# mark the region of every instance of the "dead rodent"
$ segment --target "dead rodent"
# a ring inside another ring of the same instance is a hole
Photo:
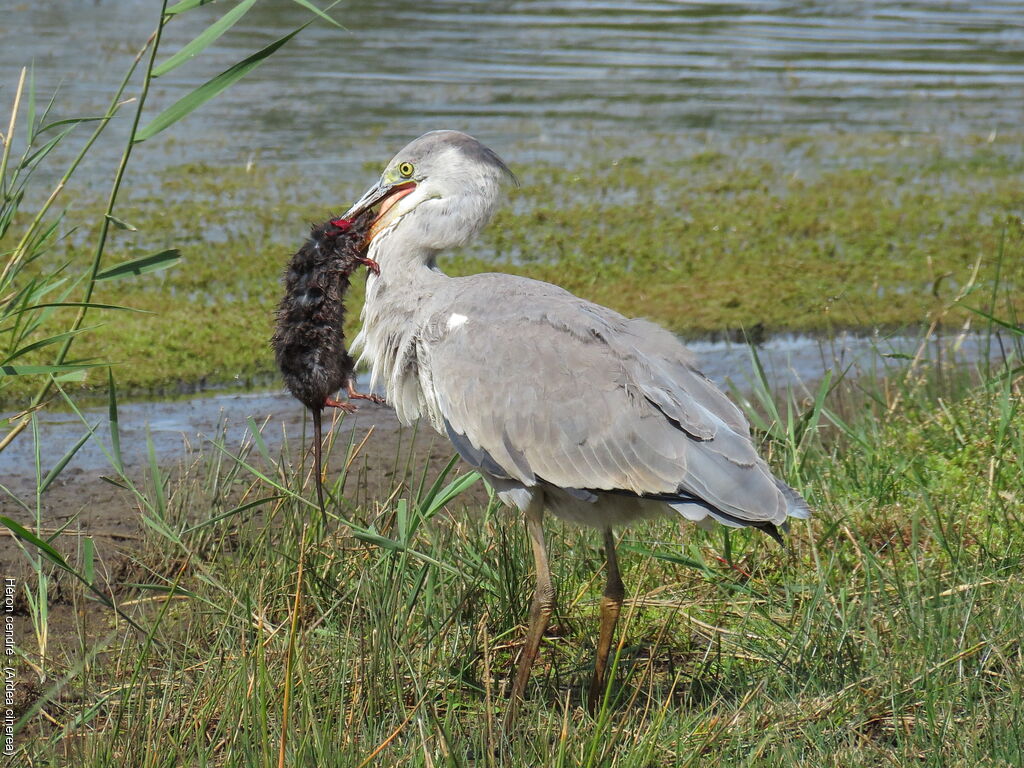
[[[344,387],[350,399],[366,399],[382,403],[378,396],[360,394],[355,389],[355,365],[345,346],[343,327],[345,309],[344,302],[351,275],[362,265],[378,272],[377,264],[366,257],[367,237],[374,215],[370,210],[353,220],[334,219],[312,227],[310,236],[290,260],[283,279],[285,294],[278,307],[276,328],[272,340],[276,361],[289,392],[312,411],[314,434],[314,456],[318,500],[322,513],[325,509],[322,486],[321,451],[322,440],[321,419],[323,408],[329,406],[342,408],[350,413],[357,409],[353,404],[332,399],[334,394]]]

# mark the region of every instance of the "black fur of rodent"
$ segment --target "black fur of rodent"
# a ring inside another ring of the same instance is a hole
[[[312,227],[310,236],[290,260],[283,278],[285,293],[278,307],[276,328],[272,340],[276,361],[289,392],[311,410],[314,430],[314,454],[317,494],[321,512],[325,513],[322,483],[321,453],[322,439],[321,420],[322,412],[332,395],[345,386],[350,397],[362,397],[380,402],[378,397],[361,395],[354,391],[355,365],[345,346],[343,326],[345,312],[344,301],[351,275],[361,266],[376,266],[365,257],[367,236],[375,214],[368,211],[345,226],[334,219]],[[340,403],[345,410],[354,411],[356,406]]]

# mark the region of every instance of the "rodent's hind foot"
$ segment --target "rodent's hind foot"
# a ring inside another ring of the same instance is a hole
[[[329,407],[338,408],[348,413],[353,413],[359,410],[357,406],[349,402],[344,402],[331,398],[327,398],[324,403],[324,407]]]
[[[378,395],[370,393],[371,394],[363,394],[356,391],[353,384],[350,381],[347,386],[347,394],[350,400],[355,399],[361,399],[370,401],[376,404],[385,404],[385,399]]]

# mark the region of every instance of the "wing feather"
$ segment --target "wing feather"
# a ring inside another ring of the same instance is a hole
[[[432,334],[421,353],[430,361],[420,372],[424,391],[432,391],[439,420],[469,462],[492,462],[508,477],[530,486],[542,481],[564,488],[627,492],[640,495],[691,494],[740,521],[783,523],[792,502],[755,450],[743,414],[694,367],[687,351],[672,335],[645,321],[631,320],[560,290],[503,294],[499,302],[490,281],[477,281],[442,310],[457,313],[468,319],[450,331]],[[431,328],[444,328],[443,318],[433,317]],[[689,516],[698,513],[684,504],[680,509]]]

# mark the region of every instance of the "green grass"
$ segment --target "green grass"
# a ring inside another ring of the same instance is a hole
[[[514,728],[500,724],[533,580],[519,519],[488,500],[472,476],[434,476],[406,446],[390,467],[393,488],[374,488],[364,458],[332,478],[336,499],[325,522],[316,513],[298,441],[272,456],[258,436],[238,450],[215,441],[179,470],[161,467],[152,453],[143,479],[125,473],[113,428],[110,481],[124,488],[126,515],[139,513],[143,537],[116,557],[84,531],[44,529],[45,492],[84,440],[44,472],[36,416],[25,416],[6,437],[36,441],[36,494],[24,501],[5,491],[2,526],[24,544],[23,626],[15,658],[18,761],[33,766],[577,766],[1018,766],[1024,749],[1023,598],[1024,423],[1020,368],[986,367],[969,377],[929,361],[887,381],[845,381],[808,402],[775,398],[762,387],[749,410],[765,455],[817,508],[812,521],[795,525],[783,550],[752,531],[708,534],[665,521],[623,532],[620,555],[629,595],[608,703],[594,719],[582,707],[594,645],[602,556],[594,533],[548,524],[561,607]],[[880,135],[713,141],[654,137],[641,147],[613,142],[585,147],[568,167],[518,166],[524,184],[479,244],[446,260],[456,275],[493,267],[551,280],[627,313],[647,315],[686,335],[739,327],[812,331],[979,322],[967,307],[1018,319],[1021,301],[1020,137],[945,139]],[[79,382],[109,393],[111,422],[117,424],[115,381],[88,373],[94,360],[115,360],[121,389],[134,393],[253,378],[271,371],[267,344],[281,267],[309,221],[344,207],[374,175],[338,183],[278,169],[180,165],[152,180],[128,170],[129,140],[104,202],[69,186],[30,193],[29,180],[56,143],[30,76],[17,84],[26,144],[19,158],[7,129],[0,159],[0,354],[25,368],[0,381],[4,402],[22,404]],[[249,66],[243,61],[145,124],[139,121],[145,87],[133,101],[114,93],[108,115],[132,102],[139,137],[196,108]],[[172,247],[186,256],[180,268],[121,282],[102,280],[112,265],[167,266]],[[49,311],[53,298],[124,304],[153,314],[108,313],[98,308]],[[61,174],[71,180],[91,141]],[[210,36],[206,32],[185,48],[195,54]]]
[[[971,377],[927,361],[886,381],[844,381],[809,402],[760,392],[749,409],[765,456],[817,509],[812,521],[794,525],[783,550],[753,531],[705,533],[664,521],[623,532],[620,558],[629,594],[607,706],[593,719],[582,706],[593,654],[602,558],[595,533],[548,523],[560,607],[515,726],[506,731],[501,720],[533,584],[520,520],[488,499],[470,476],[434,476],[407,447],[392,462],[390,488],[372,486],[363,458],[332,478],[336,499],[326,522],[317,515],[299,441],[272,456],[258,437],[238,450],[215,442],[176,471],[151,460],[143,480],[125,473],[114,439],[109,480],[124,487],[126,515],[139,513],[143,537],[117,557],[84,531],[44,529],[45,492],[80,445],[44,472],[35,417],[25,416],[19,439],[37,441],[36,495],[19,505],[6,493],[1,524],[24,543],[23,622],[17,648],[17,761],[34,766],[618,766],[1017,766],[1024,751],[1024,599],[1024,433],[1021,368],[984,367]],[[839,328],[958,327],[982,320],[971,308],[1014,320],[1024,308],[1020,137],[836,136],[725,140],[664,137],[588,144],[566,166],[515,163],[516,147],[505,152],[524,182],[479,243],[443,262],[454,275],[495,268],[557,282],[582,295],[690,336],[739,328],[830,333]],[[0,355],[26,368],[0,381],[3,403],[13,407],[80,383],[108,394],[116,424],[114,380],[88,366],[113,359],[122,392],[152,393],[269,375],[269,339],[281,268],[309,222],[341,209],[369,183],[385,156],[343,185],[309,171],[182,164],[152,177],[129,168],[130,139],[104,201],[72,185],[44,188],[27,185],[57,143],[29,76],[10,121],[28,141],[15,152],[8,128],[0,158]],[[113,93],[108,115],[129,104],[141,137],[192,110],[249,66],[243,61],[160,114],[140,119],[146,87],[128,101]],[[182,250],[183,265],[123,282],[99,279],[116,263],[166,267],[170,248]],[[50,309],[53,298],[132,306],[140,313]],[[68,167],[35,179],[73,178],[92,140]],[[357,288],[349,305],[354,322],[361,297]],[[196,54],[209,33],[185,47]]]
[[[523,182],[477,245],[443,258],[442,266],[454,275],[497,269],[551,281],[629,315],[647,316],[688,337],[748,328],[826,333],[842,328],[892,328],[930,323],[969,284],[989,286],[994,279],[1000,240],[1005,232],[1002,287],[995,312],[1024,309],[1024,243],[1019,194],[1023,168],[1014,137],[938,141],[931,137],[900,138],[885,134],[865,137],[795,137],[788,140],[733,140],[702,146],[662,136],[640,149],[596,143],[567,167],[514,164]],[[135,394],[171,393],[200,384],[242,384],[274,375],[268,344],[283,266],[312,221],[342,210],[373,178],[384,157],[344,183],[283,169],[180,165],[155,177],[128,176],[120,215],[140,230],[111,232],[111,261],[173,247],[181,250],[185,263],[158,275],[100,285],[95,300],[136,307],[156,314],[107,314],[103,330],[75,342],[80,356],[114,360],[122,389]],[[54,248],[51,259],[77,261],[87,256],[74,237]],[[351,326],[357,322],[362,292],[357,280],[348,300]],[[84,198],[78,202],[77,219],[103,219]],[[965,316],[949,316],[943,322],[957,327]],[[102,377],[90,376],[89,384],[102,388]],[[5,393],[8,401],[20,394],[15,386]]]
[[[1019,372],[992,369],[971,384],[930,362],[884,383],[842,381],[822,403],[766,410],[762,449],[817,508],[811,523],[794,525],[784,550],[756,532],[705,533],[666,521],[625,531],[620,549],[629,598],[619,629],[623,642],[608,706],[595,720],[582,707],[595,638],[602,558],[597,534],[548,522],[549,542],[560,598],[557,632],[546,640],[517,725],[505,732],[501,720],[532,584],[528,548],[518,518],[470,495],[443,506],[424,469],[397,456],[393,467],[403,481],[389,499],[366,494],[358,472],[332,478],[344,497],[325,528],[313,512],[295,444],[275,458],[251,442],[239,458],[263,474],[253,474],[214,445],[173,483],[159,469],[137,496],[148,521],[147,542],[136,555],[139,578],[165,591],[121,589],[121,600],[144,598],[150,607],[132,609],[152,630],[153,642],[118,627],[97,642],[81,637],[91,664],[74,648],[48,668],[65,681],[45,705],[48,722],[35,721],[27,748],[34,765],[274,766],[283,731],[287,730],[286,765],[519,766],[866,766],[870,765],[1017,766],[1024,746],[1024,601],[1021,597],[1024,559],[1024,419]],[[292,687],[287,729],[281,725],[285,681]],[[227,515],[190,533],[190,525]]]

